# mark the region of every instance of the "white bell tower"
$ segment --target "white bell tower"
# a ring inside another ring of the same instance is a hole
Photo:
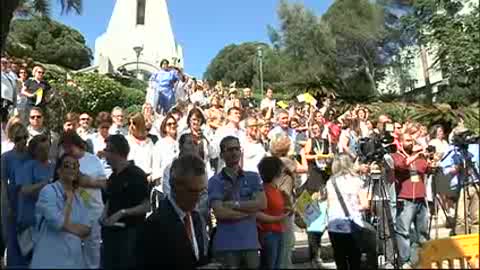
[[[166,0],[116,0],[112,15],[109,22],[106,32],[96,39],[95,46],[95,58],[99,66],[103,65],[97,61],[105,61],[109,62],[113,69],[124,68],[128,70],[135,70],[137,67],[137,59],[140,69],[151,72],[159,68],[160,63],[162,59],[167,59],[172,64],[183,67],[183,55],[181,46],[176,43],[172,29]],[[142,48],[140,54],[138,48]]]

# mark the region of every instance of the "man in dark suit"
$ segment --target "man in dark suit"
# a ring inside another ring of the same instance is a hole
[[[139,237],[137,262],[137,266],[143,268],[154,268],[161,269],[165,267],[172,269],[192,269],[208,264],[207,253],[208,240],[206,230],[206,223],[195,209],[201,195],[207,189],[205,166],[203,160],[196,156],[190,155],[183,155],[174,161],[170,170],[170,178],[171,194],[160,201],[159,206],[155,212],[151,214],[145,222],[145,226]]]

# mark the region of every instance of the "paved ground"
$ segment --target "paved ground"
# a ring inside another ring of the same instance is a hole
[[[293,260],[295,268],[306,269],[312,268],[308,258],[308,242],[306,233],[302,230],[297,228],[295,233],[296,239],[296,243],[295,250],[293,254]],[[322,258],[324,262],[325,269],[336,269],[335,264],[333,260],[333,253],[327,232],[323,234],[322,241]],[[441,226],[438,230],[438,238],[444,238],[449,236],[450,229]],[[435,239],[435,228],[432,228],[431,233],[431,239]],[[458,233],[460,234],[463,232],[459,231]]]

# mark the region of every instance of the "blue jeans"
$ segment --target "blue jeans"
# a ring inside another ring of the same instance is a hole
[[[276,269],[280,268],[280,253],[282,246],[282,233],[276,232],[268,232],[261,236],[263,245],[261,252],[261,264],[262,268],[267,269]]]
[[[424,199],[414,200],[407,200],[399,198],[395,228],[397,237],[400,263],[403,264],[408,262],[415,265],[415,258],[411,258],[416,252],[416,247],[427,241],[429,239],[428,232],[428,220],[426,203]],[[412,223],[414,224],[415,230],[411,230]]]

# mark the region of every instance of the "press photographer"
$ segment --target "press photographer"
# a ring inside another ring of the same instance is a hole
[[[456,223],[451,233],[453,236],[459,232],[467,234],[473,231],[478,231],[479,217],[479,190],[478,186],[479,176],[479,137],[474,135],[471,131],[464,128],[455,130],[451,141],[439,165],[442,169],[443,173],[449,180],[449,184],[450,190],[453,195],[452,200],[455,201],[455,218]]]
[[[374,133],[371,137],[361,139],[357,151],[357,155],[361,164],[360,167],[365,181],[365,185],[369,191],[370,207],[367,218],[377,229],[378,255],[382,254],[385,258],[385,262],[382,268],[394,268],[395,265],[399,267],[395,257],[396,253],[398,258],[398,249],[395,244],[394,232],[395,200],[395,188],[393,174],[393,161],[390,154],[396,151],[396,147],[394,143],[394,139],[391,134],[393,130],[393,126],[387,122],[384,126],[382,122],[382,127],[380,133]]]
[[[414,145],[414,140],[409,133],[404,133],[400,139],[400,147],[396,153],[392,154],[396,182],[397,198],[397,211],[395,227],[398,244],[400,265],[404,268],[408,268],[415,264],[417,259],[412,256],[416,253],[416,247],[429,239],[428,232],[428,217],[426,199],[426,188],[425,183],[426,177],[429,167],[425,152],[422,148]],[[410,230],[412,223],[414,223],[415,230]]]

